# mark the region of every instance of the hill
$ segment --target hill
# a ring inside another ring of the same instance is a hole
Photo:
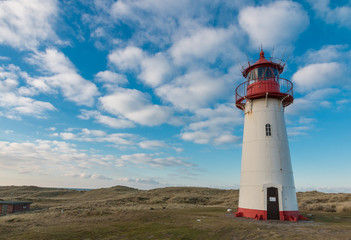
[[[0,188],[0,199],[5,200],[32,201],[31,212],[19,214],[11,214],[0,217],[0,239],[212,239],[338,239],[347,239],[351,234],[351,194],[338,194],[315,192],[317,191],[297,193],[300,211],[303,215],[308,215],[311,221],[297,223],[274,221],[258,221],[240,218],[234,218],[232,214],[227,212],[228,207],[235,210],[238,202],[238,190],[228,190],[208,188],[184,187],[171,187],[148,190],[142,190],[121,186],[97,189],[87,191],[55,188],[43,188],[32,186],[9,186]]]

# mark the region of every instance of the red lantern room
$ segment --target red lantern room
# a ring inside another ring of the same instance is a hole
[[[288,80],[280,77],[280,74],[283,72],[285,64],[281,59],[272,58],[266,59],[262,49],[260,53],[260,58],[254,63],[248,61],[248,65],[242,68],[242,73],[246,80],[236,88],[236,106],[240,109],[244,110],[244,107],[247,99],[267,98],[268,97],[281,99],[284,107],[290,105],[293,101],[293,84]]]

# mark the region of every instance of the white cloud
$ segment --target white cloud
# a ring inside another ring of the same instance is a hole
[[[110,62],[114,64],[117,67],[122,70],[138,70],[140,63],[145,56],[142,49],[133,46],[129,46],[124,49],[117,49],[113,51],[109,54],[108,58]]]
[[[10,58],[6,56],[0,56],[0,60],[5,61],[10,60]]]
[[[130,8],[130,6],[127,6],[129,5],[124,2],[126,1],[118,1],[116,2],[115,2],[112,8],[112,12],[116,17],[121,18],[127,16],[129,16],[132,12]]]
[[[346,58],[344,57],[349,57],[350,53],[351,52],[347,51],[348,46],[346,45],[326,45],[321,48],[321,49],[317,50],[311,49],[306,52],[301,58],[304,62],[309,63],[316,63],[331,62],[343,60]]]
[[[101,180],[112,180],[112,178],[108,177],[98,174],[82,173],[81,173],[67,173],[63,175],[67,177],[80,178],[84,179]]]
[[[330,8],[330,0],[308,0],[312,6],[312,7],[316,12],[318,16],[322,18],[326,22],[330,24],[337,24],[344,27],[351,28],[351,7],[347,6],[348,5],[337,7],[333,8],[335,9]]]
[[[155,56],[151,57],[144,58],[141,62],[141,72],[138,77],[141,80],[146,84],[152,87],[154,87],[158,86],[162,83],[163,83],[165,76],[170,73],[171,69],[170,64],[169,64],[167,59],[163,54],[159,53],[158,52]]]
[[[306,132],[312,128],[309,126],[298,126],[296,127],[288,127],[287,130],[288,136],[289,136],[306,135],[307,133]]]
[[[307,65],[298,69],[296,73],[291,76],[295,86],[295,91],[306,95],[294,99],[294,104],[286,109],[286,113],[296,115],[302,114],[318,108],[330,108],[336,105],[342,108],[342,105],[337,104],[343,94],[335,95],[338,93],[343,92],[347,93],[350,86],[350,77],[349,64],[351,57],[349,47],[346,45],[324,45],[319,50],[309,49],[305,54],[298,58],[299,61]],[[303,133],[300,129],[296,128],[291,130],[290,135],[300,135]],[[302,122],[302,127],[306,126]],[[340,90],[341,87],[344,90]]]
[[[9,92],[11,90],[15,89],[19,83],[18,83],[17,79],[9,78],[4,77],[6,78],[0,82],[0,92],[3,93]],[[1,78],[3,78],[3,73],[5,72],[1,72],[0,75],[1,73]],[[15,78],[17,78],[16,75]]]
[[[78,116],[79,118],[87,120],[92,118],[95,119],[96,122],[103,124],[112,128],[117,128],[115,129],[124,128],[130,128],[135,127],[135,124],[131,121],[126,119],[110,117],[111,116],[104,115],[97,111],[81,110],[81,115]]]
[[[119,0],[111,5],[104,3],[100,4],[101,8],[106,9],[112,17],[111,22],[117,23],[121,22],[138,30],[133,33],[132,41],[140,43],[147,42],[159,47],[168,46],[175,39],[189,34],[201,26],[207,26],[215,21],[219,25],[230,25],[235,19],[234,12],[243,5],[251,2],[251,0],[245,2],[239,1],[222,1],[204,0],[200,2],[196,2],[188,0],[180,0],[176,1],[172,0]]]
[[[293,82],[294,82],[299,90],[304,92],[312,90],[319,89],[340,84],[340,82],[346,80],[342,77],[344,68],[341,63],[335,62],[331,62],[327,63],[316,63],[308,65],[298,70],[292,77]]]
[[[222,131],[219,133],[212,131],[199,130],[195,131],[186,131],[182,133],[181,132],[181,137],[183,140],[190,141],[194,142],[198,144],[213,144],[215,145],[232,144],[240,141],[241,138],[232,134],[231,132]]]
[[[173,147],[174,150],[178,153],[180,153],[184,151],[184,149],[179,147]]]
[[[90,135],[96,137],[101,137],[106,135],[106,133],[104,131],[100,130],[92,130],[85,128],[83,130],[82,128],[82,133],[85,135]]]
[[[119,177],[121,178],[117,178],[116,180],[123,183],[123,184],[128,183],[137,183],[139,187],[139,184],[146,185],[152,185],[154,189],[155,185],[156,186],[162,185],[160,181],[159,183],[159,178],[152,177],[144,178],[135,178],[123,177]]]
[[[58,4],[56,0],[45,0],[47,1],[33,0],[29,1],[25,0],[10,0],[0,2],[0,44],[5,44],[22,50],[27,49],[34,49],[42,43],[46,41],[53,41],[59,43],[59,41],[53,29],[53,26],[56,21],[58,13]]]
[[[166,148],[168,147],[166,143],[164,141],[154,140],[146,140],[148,141],[143,141],[138,143],[139,146],[144,149],[151,149]]]
[[[179,28],[179,25],[184,26],[186,21],[190,25],[194,25],[190,19],[195,15],[194,11],[198,12],[199,8],[203,8],[203,4],[195,4],[190,1],[156,0],[147,1],[139,0],[134,1],[124,0],[115,2],[110,8],[110,14],[112,17],[114,22],[122,22],[129,25],[135,26],[142,31],[137,31],[134,37],[143,41],[147,41],[163,45],[167,44],[171,40],[170,36]],[[204,17],[199,17],[198,21],[203,21],[209,20]]]
[[[24,96],[22,89],[22,87],[19,87],[20,81],[26,80],[29,76],[24,72],[22,72],[17,66],[11,65],[0,67],[0,107],[5,109],[4,116],[11,119],[21,119],[17,114],[25,115],[29,115],[38,118],[44,118],[47,111],[52,111],[57,109],[49,102],[40,101]]]
[[[27,59],[28,62],[32,64],[38,65],[48,76],[40,77],[33,79],[28,80],[28,84],[35,88],[39,90],[55,88],[53,89],[60,89],[64,97],[69,100],[74,102],[78,105],[83,105],[92,106],[94,102],[94,97],[99,94],[97,87],[91,82],[81,77],[77,72],[74,66],[71,62],[63,53],[58,51],[55,49],[46,49],[46,52],[37,52]],[[38,87],[39,84],[42,87]]]
[[[4,103],[5,102],[9,102],[16,101],[11,104],[8,104],[7,107],[12,105],[12,110],[21,114],[26,115],[30,115],[35,117],[40,118],[44,117],[43,112],[56,110],[56,109],[51,103],[33,100],[34,99],[23,97],[19,97],[13,94],[13,95],[9,94],[5,94],[7,95],[2,96],[0,102]]]
[[[241,10],[239,14],[239,23],[243,30],[246,31],[250,38],[251,43],[255,47],[262,45],[267,47],[291,42],[295,40],[299,34],[303,32],[309,26],[309,20],[308,16],[299,3],[290,1],[275,1],[270,4],[256,7],[248,7]]]
[[[58,134],[62,139],[67,140],[71,140],[87,142],[106,142],[114,144],[115,147],[124,146],[129,146],[136,145],[135,141],[138,137],[137,135],[126,133],[119,133],[107,134],[106,132],[99,130],[92,130],[84,128],[82,129],[68,129],[64,132]]]
[[[208,108],[200,109],[196,110],[196,117],[197,119],[186,127],[184,129],[180,135],[181,139],[188,141],[192,141],[199,144],[212,144],[216,145],[231,144],[238,142],[241,138],[233,134],[235,126],[242,124],[243,120],[240,115],[240,111],[234,108],[234,104],[222,104],[213,109]]]
[[[116,158],[110,155],[91,155],[84,151],[74,148],[74,145],[59,141],[38,140],[34,142],[12,142],[0,141],[0,165],[1,169],[9,169],[15,172],[40,175],[53,174],[57,174],[58,172],[77,171],[89,168],[95,168],[109,166],[113,167],[112,163],[116,162]]]
[[[312,118],[300,117],[299,120],[299,124],[310,124],[316,121],[316,119]]]
[[[228,54],[230,51],[234,56],[236,51],[230,49],[234,46],[229,42],[232,41],[233,34],[237,32],[235,28],[232,27],[228,29],[218,28],[205,28],[197,29],[193,31],[191,36],[185,37],[178,40],[174,44],[170,49],[170,53],[174,60],[177,65],[186,65],[191,64],[194,60],[198,60],[207,61],[213,63],[219,55],[224,54]]]
[[[125,71],[132,71],[138,74],[138,78],[144,83],[152,87],[155,87],[159,85],[163,82],[165,77],[170,73],[171,69],[169,62],[165,55],[162,53],[157,53],[153,56],[149,56],[148,54],[144,53],[142,49],[133,46],[129,46],[123,49],[115,49],[108,57],[109,61],[119,69]]]
[[[65,140],[71,140],[75,138],[76,137],[75,134],[68,132],[63,132],[65,133],[60,133],[60,137]]]
[[[341,187],[337,186],[339,187],[296,187],[297,191],[301,192],[310,191],[317,191],[327,193],[351,193],[351,188],[349,187]]]
[[[134,134],[122,133],[115,133],[109,134],[104,131],[84,128],[82,129],[67,129],[63,132],[59,133],[55,133],[52,137],[59,137],[65,140],[77,141],[86,142],[93,142],[110,143],[114,145],[112,146],[120,149],[124,149],[127,147],[132,147],[137,146],[143,149],[153,150],[160,149],[173,149],[178,153],[184,150],[180,148],[171,147],[163,141],[159,140],[148,140],[139,136]]]
[[[125,76],[117,73],[106,70],[107,71],[102,71],[98,72],[95,76],[95,81],[99,82],[115,84],[119,85],[123,85],[127,83],[128,83],[128,81]]]
[[[118,116],[122,116],[127,119],[139,124],[149,126],[154,126],[159,125],[166,122],[170,119],[171,115],[171,110],[167,107],[154,104],[148,98],[145,94],[135,89],[128,89],[120,88],[113,93],[99,98],[101,105],[102,109],[103,109],[111,114]]]
[[[179,158],[171,157],[157,157],[157,155],[155,154],[137,153],[135,154],[127,155],[123,155],[115,162],[118,166],[126,164],[134,164],[142,166],[144,165],[154,167],[179,167],[183,166],[190,167],[195,166],[192,164],[184,161]]]
[[[340,92],[340,90],[339,89],[331,88],[323,88],[325,89],[321,89],[313,91],[300,98],[295,98],[293,104],[285,109],[286,114],[296,115],[300,115],[314,109],[318,109],[320,107],[328,107],[330,106],[329,101],[325,100],[331,98]]]
[[[233,135],[232,133],[228,132],[227,134],[223,134],[213,139],[213,142],[215,145],[230,144],[239,142],[241,139],[241,137]]]
[[[230,86],[232,84],[229,80],[228,76],[220,76],[210,72],[200,70],[188,73],[175,79],[171,82],[167,84],[161,86],[155,89],[156,94],[162,98],[165,101],[172,103],[176,108],[184,110],[193,110],[210,105],[217,100],[226,98],[229,94]]]

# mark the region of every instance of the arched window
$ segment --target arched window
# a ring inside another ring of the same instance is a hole
[[[266,136],[271,136],[271,125],[267,123],[265,126],[266,134]]]

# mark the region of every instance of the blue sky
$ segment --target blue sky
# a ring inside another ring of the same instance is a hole
[[[296,188],[300,190],[316,189],[331,192],[336,191],[351,192],[351,129],[350,124],[351,64],[351,1],[277,1],[151,0],[39,1],[13,0],[0,1],[0,185],[30,185],[60,187],[95,188],[122,185],[145,189],[169,186],[195,186],[229,188],[237,188],[240,182],[240,170],[243,114],[234,104],[234,88],[244,80],[240,73],[240,63],[257,58],[261,43],[267,56],[288,58],[283,76],[294,83],[294,104],[286,108],[286,119]]]

